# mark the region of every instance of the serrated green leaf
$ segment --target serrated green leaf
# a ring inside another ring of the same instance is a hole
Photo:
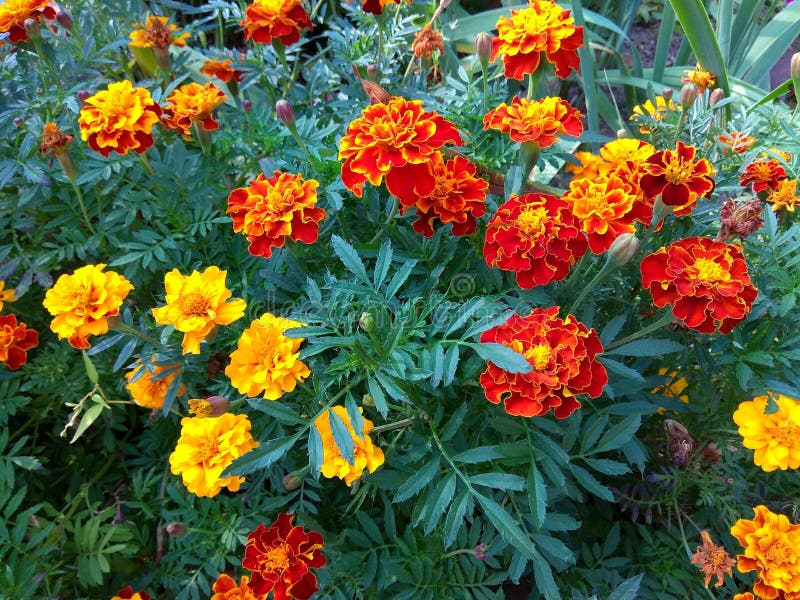
[[[637,414],[628,416],[619,423],[607,430],[593,450],[588,454],[593,454],[618,449],[623,445],[632,439],[635,432],[639,429],[641,422],[641,416]]]
[[[371,285],[371,282],[368,277],[363,262],[354,247],[337,235],[332,235],[331,242],[334,251],[347,269],[354,275],[364,283]]]
[[[660,356],[685,350],[685,346],[672,340],[652,339],[639,339],[603,353],[606,355],[616,355],[636,357],[643,357]]]
[[[614,502],[614,496],[610,490],[587,471],[578,465],[572,464],[569,468],[579,485],[592,494],[610,502]]]
[[[329,418],[329,422],[335,443],[339,450],[342,456],[350,465],[354,464],[355,457],[354,455],[355,445],[354,441],[349,432],[345,423],[333,409],[328,409],[327,413]]]
[[[246,475],[255,471],[268,468],[283,457],[296,442],[299,438],[299,434],[280,438],[261,443],[260,446],[239,457],[222,472],[221,477]]]
[[[546,486],[543,478],[536,465],[534,460],[532,460],[527,483],[528,499],[529,506],[537,529],[541,529],[545,521],[547,502],[547,495]]]
[[[622,582],[608,597],[607,600],[635,600],[639,597],[638,594],[643,574],[639,574]]]
[[[481,358],[494,364],[499,368],[510,373],[527,373],[531,372],[533,368],[526,358],[519,353],[507,346],[495,343],[473,343],[463,342],[463,344],[475,350]]]
[[[445,511],[451,502],[455,492],[456,486],[456,474],[450,473],[446,478],[441,481],[434,491],[432,497],[436,499],[428,514],[428,517],[424,529],[425,536],[430,534],[436,527]]]
[[[470,482],[474,484],[495,489],[523,491],[526,483],[525,478],[513,474],[498,472],[492,473],[483,473],[469,477]]]
[[[386,417],[388,413],[388,405],[383,391],[379,384],[373,379],[369,379],[367,383],[368,389],[376,408],[382,417]]]
[[[438,473],[440,464],[440,457],[436,456],[427,463],[413,475],[402,485],[398,489],[392,501],[394,503],[399,503],[418,494]]]

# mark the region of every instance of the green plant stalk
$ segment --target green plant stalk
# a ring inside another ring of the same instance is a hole
[[[589,283],[583,288],[581,292],[569,308],[568,313],[574,315],[576,310],[588,294],[607,276],[621,265],[612,263],[609,256],[607,256],[606,262]]]
[[[81,210],[83,217],[85,223],[92,234],[96,234],[97,232],[92,225],[86,208],[82,193],[79,186],[78,186],[74,177],[70,177],[70,182],[78,200],[79,206]],[[99,198],[98,200],[98,211],[99,209]]]
[[[295,124],[291,123],[292,124],[286,124],[292,136],[298,144],[301,149],[309,162],[309,164],[316,172],[316,162],[310,153],[308,149],[301,136],[300,136]]]
[[[662,314],[660,318],[649,325],[634,333],[621,339],[615,341],[609,344],[605,349],[607,351],[621,346],[630,342],[634,341],[662,328],[663,327],[670,324],[674,321],[674,317],[669,310]]]
[[[161,342],[124,323],[120,319],[120,321],[113,325],[112,329],[133,335],[147,342],[157,346],[162,346]]]
[[[138,156],[144,167],[150,176],[155,176],[155,172],[150,162],[145,153],[139,153]]]

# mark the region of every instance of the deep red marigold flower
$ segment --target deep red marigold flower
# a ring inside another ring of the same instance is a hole
[[[280,513],[276,521],[268,527],[261,523],[248,537],[242,566],[251,571],[252,575],[249,585],[257,595],[273,592],[275,600],[287,600],[291,598],[299,600],[308,600],[317,590],[316,575],[310,571],[326,565],[326,560],[321,551],[323,547],[323,538],[318,532],[307,531],[302,527],[292,526],[293,514]]]
[[[133,592],[131,585],[124,588],[118,591],[116,595],[111,598],[111,600],[151,600],[151,596],[147,592],[143,591]]]
[[[0,33],[9,33],[8,40],[12,43],[24,42],[28,41],[28,36],[24,25],[26,20],[31,19],[39,23],[42,17],[52,20],[56,18],[56,10],[49,0],[8,0],[0,6]]]
[[[677,241],[645,257],[641,264],[642,286],[650,291],[655,305],[661,307],[672,303],[672,313],[687,327],[703,333],[712,333],[717,330],[727,335],[750,311],[758,292],[751,282],[744,257],[739,246],[725,243],[702,237],[692,237]]]
[[[210,59],[205,61],[200,69],[201,73],[209,77],[215,77],[227,84],[232,81],[239,83],[243,80],[244,71],[235,70],[232,65],[232,59],[219,60],[215,59]]]
[[[170,94],[163,109],[162,122],[167,128],[178,131],[185,137],[191,137],[191,126],[196,123],[207,131],[213,131],[219,129],[219,124],[211,112],[227,99],[226,94],[210,81],[202,86],[193,82],[179,87]]]
[[[499,17],[497,24],[498,36],[494,38],[490,60],[494,62],[498,55],[503,55],[504,71],[507,78],[521,80],[526,75],[537,70],[544,52],[547,61],[555,65],[557,77],[565,78],[580,65],[577,49],[583,45],[584,33],[582,26],[575,26],[569,10],[563,10],[551,0],[529,0],[529,7],[518,11],[512,9],[510,17]]]
[[[400,4],[402,0],[362,0],[362,9],[366,12],[377,15],[382,14],[384,8],[391,4]],[[411,4],[411,0],[407,0],[407,4]]]
[[[486,213],[485,200],[488,183],[476,175],[476,167],[462,156],[458,155],[446,162],[439,152],[435,152],[428,162],[390,171],[386,175],[386,186],[399,198],[403,215],[409,207],[416,207],[418,217],[412,226],[415,231],[430,238],[434,232],[433,225],[438,217],[443,223],[452,223],[452,231],[454,235],[469,235],[476,231],[476,219]]]
[[[483,252],[487,265],[515,272],[517,283],[523,290],[561,280],[568,274],[571,268],[585,253],[588,245],[586,237],[580,230],[577,222],[566,201],[547,194],[530,193],[520,196],[512,195],[506,203],[499,207],[497,212],[488,224]]]
[[[509,134],[512,140],[519,142],[535,142],[542,148],[548,147],[557,141],[557,135],[580,136],[583,131],[580,112],[560,97],[546,97],[541,100],[529,100],[515,96],[510,105],[503,103],[484,116],[484,130],[491,128]]]
[[[213,585],[212,590],[214,593],[210,600],[263,600],[265,596],[262,594],[256,594],[249,585],[249,578],[246,576],[242,576],[240,585],[237,585],[234,579],[225,573],[221,573]]]
[[[528,374],[510,373],[487,361],[487,371],[479,377],[488,401],[497,404],[502,400],[508,414],[528,417],[545,415],[552,407],[557,418],[566,418],[581,406],[576,396],[584,393],[595,399],[600,395],[608,380],[606,369],[595,357],[604,350],[595,330],[587,327],[570,314],[563,320],[558,317],[559,306],[545,309],[536,308],[526,318],[515,314],[505,323],[481,334],[481,342],[499,343],[509,347],[526,357],[533,369]]]
[[[652,199],[660,195],[664,204],[673,207],[675,216],[685,216],[691,214],[698,198],[708,198],[715,188],[714,177],[716,173],[712,164],[705,157],[695,161],[696,150],[694,146],[688,146],[678,140],[675,151],[663,150],[652,155],[643,163],[642,174],[638,182],[645,195]]]
[[[756,161],[748,165],[740,176],[740,183],[742,187],[752,186],[753,191],[757,193],[764,190],[771,191],[776,189],[781,181],[787,179],[787,174],[780,162],[776,159],[769,159]]]
[[[299,41],[301,29],[312,29],[312,23],[300,0],[256,0],[245,9],[245,19],[240,23],[244,28],[245,40],[253,39],[253,41],[266,44],[275,39],[279,39],[284,46],[288,46]]]
[[[446,120],[434,111],[423,111],[422,101],[405,99],[401,97],[392,97],[388,102],[371,104],[362,111],[362,116],[351,122],[341,141],[338,158],[345,161],[342,166],[341,177],[344,184],[358,197],[362,196],[364,182],[368,182],[377,187],[389,171],[411,164],[416,165],[429,162],[435,151],[449,142],[460,147],[462,139],[454,124]]]
[[[327,212],[322,208],[316,208],[318,182],[312,179],[304,181],[301,174],[291,174],[275,171],[272,177],[268,178],[262,173],[246,187],[234,189],[229,195],[227,213],[231,215],[235,232],[242,232],[250,243],[248,250],[254,256],[270,257],[273,247],[283,248],[286,238],[310,244],[314,243],[318,237],[318,222],[325,218]]]
[[[0,315],[0,363],[4,363],[12,370],[17,370],[27,362],[27,351],[38,346],[38,334],[35,330],[27,329],[25,323],[17,323],[16,316],[12,314]]]

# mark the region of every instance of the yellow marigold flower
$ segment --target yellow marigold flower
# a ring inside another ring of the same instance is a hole
[[[668,102],[661,96],[656,96],[654,105],[652,100],[648,99],[644,104],[635,106],[632,114],[629,120],[640,123],[640,133],[647,134],[653,131],[644,117],[648,117],[654,121],[658,122],[663,120],[668,111],[677,111],[677,108],[671,98]]]
[[[50,0],[6,0],[0,7],[0,33],[9,33],[8,40],[12,43],[28,41],[28,37],[24,24],[26,20],[33,19],[38,23],[43,15],[47,19],[54,19],[56,15],[56,9],[50,5]]]
[[[623,166],[628,160],[638,164],[642,163],[655,153],[655,147],[651,144],[642,140],[631,138],[623,138],[610,141],[600,148],[600,156],[615,167]]]
[[[797,195],[797,179],[783,179],[777,183],[776,187],[772,190],[767,198],[767,202],[771,204],[772,211],[776,212],[783,208],[793,213],[796,205],[800,203],[800,199]]]
[[[183,354],[200,354],[200,344],[214,329],[216,325],[229,325],[243,316],[247,304],[242,298],[226,302],[233,294],[225,286],[226,272],[213,265],[201,273],[195,270],[191,275],[185,276],[175,269],[165,275],[166,305],[152,309],[157,324],[174,326],[176,330],[185,333],[182,344]]]
[[[374,445],[369,435],[374,426],[370,420],[363,418],[363,430],[357,434],[353,427],[345,406],[333,406],[332,409],[345,425],[354,443],[354,459],[352,465],[342,455],[334,439],[330,423],[329,412],[326,411],[315,420],[314,424],[321,437],[323,446],[323,462],[321,466],[322,475],[329,478],[338,477],[344,480],[348,486],[361,477],[365,468],[371,473],[384,463],[384,455],[380,447]]]
[[[238,491],[245,478],[237,476],[221,477],[221,473],[237,458],[259,446],[250,433],[251,425],[247,415],[226,413],[218,417],[186,417],[181,420],[181,434],[174,451],[169,458],[172,473],[182,476],[183,483],[189,491],[200,497],[215,497],[224,487],[233,492]]]
[[[299,348],[305,338],[288,338],[283,333],[288,329],[302,326],[305,324],[265,313],[258,319],[253,321],[250,327],[243,332],[237,344],[237,348],[230,356],[231,361],[224,371],[230,379],[233,386],[241,393],[250,397],[255,397],[263,393],[264,399],[277,400],[286,392],[294,391],[297,381],[301,382],[310,374],[310,370],[299,358]]]
[[[0,280],[0,311],[4,310],[3,309],[4,303],[10,303],[16,301],[15,290],[10,288],[4,289],[5,285],[5,281]]]
[[[670,379],[666,382],[650,391],[651,393],[666,396],[670,398],[677,399],[684,403],[689,404],[689,396],[683,393],[688,386],[688,382],[684,376],[679,376],[677,371],[670,371],[666,368],[661,368],[658,372],[659,375],[667,375]],[[660,406],[657,411],[660,415],[664,413],[666,409]]]
[[[108,317],[116,316],[123,301],[134,287],[126,278],[112,271],[104,272],[105,264],[83,266],[70,275],[61,275],[51,289],[47,291],[43,304],[54,318],[50,326],[60,339],[67,338],[70,345],[77,349],[86,349],[90,347],[87,336],[105,334],[109,330]]]
[[[228,98],[217,86],[210,82],[202,86],[193,82],[182,86],[172,91],[163,110],[162,122],[166,127],[181,132],[186,138],[191,137],[191,126],[196,123],[207,131],[219,130],[219,125],[211,112]]]
[[[681,78],[681,83],[692,83],[696,85],[698,89],[698,94],[706,90],[714,87],[717,79],[710,72],[705,70],[698,62],[695,69],[696,70],[685,70],[686,77]]]
[[[754,464],[769,472],[779,469],[783,470],[800,468],[800,401],[778,394],[773,397],[778,407],[778,411],[765,414],[769,396],[762,396],[741,403],[733,415],[733,420],[739,427],[739,433],[743,438],[743,446],[754,451]]]
[[[593,179],[598,176],[607,174],[611,168],[602,157],[587,151],[578,151],[573,154],[574,158],[578,160],[579,164],[567,162],[565,166],[565,171],[573,174],[573,179]]]
[[[169,388],[172,383],[180,373],[179,365],[160,366],[155,364],[149,367],[142,364],[140,360],[137,360],[135,367],[125,375],[127,381],[126,388],[136,404],[143,407],[157,410],[162,408]],[[177,396],[184,395],[185,387],[182,383],[177,392]],[[151,362],[156,363],[155,356]],[[161,376],[164,372],[169,372],[165,375]]]
[[[136,29],[131,32],[129,46],[141,48],[159,48],[163,49],[167,48],[171,45],[182,47],[186,45],[186,40],[190,34],[188,33],[183,33],[177,36],[173,34],[180,29],[174,24],[168,24],[168,18],[163,16],[149,15],[145,24],[135,24],[141,29]]]

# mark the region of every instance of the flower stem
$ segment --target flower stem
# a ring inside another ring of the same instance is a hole
[[[112,328],[119,331],[124,332],[137,337],[154,345],[158,346],[162,346],[161,342],[122,322],[123,321],[118,321]]]
[[[674,318],[671,311],[667,311],[660,316],[660,318],[649,325],[634,333],[621,339],[615,341],[609,344],[605,349],[607,351],[623,345],[645,336],[673,322]]]
[[[375,435],[379,434],[383,432],[402,428],[407,426],[414,422],[415,418],[407,418],[396,422],[383,425],[373,428],[370,432],[371,435]]]
[[[142,163],[149,175],[155,176],[155,172],[148,158],[143,152],[138,155]]]
[[[600,270],[584,288],[570,307],[568,313],[574,315],[577,308],[592,289],[593,289],[609,274],[620,265],[613,264],[608,258]]]
[[[75,179],[70,178],[70,182],[78,200],[79,205],[85,222],[88,228],[92,234],[96,234],[97,232],[92,225],[87,211],[80,187],[76,183]]]

